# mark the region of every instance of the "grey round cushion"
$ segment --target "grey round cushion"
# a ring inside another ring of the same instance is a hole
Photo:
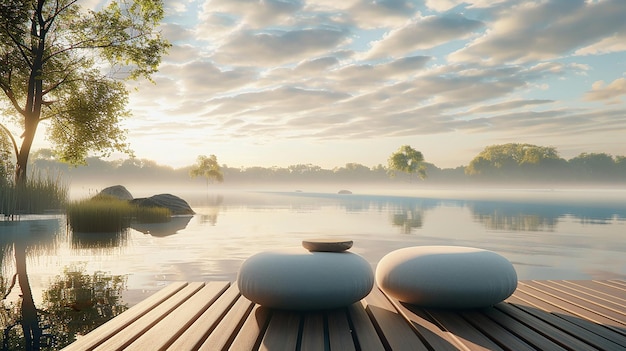
[[[292,310],[310,310],[335,308],[349,305],[358,301],[367,295],[371,291],[374,281],[374,276],[371,266],[364,258],[357,254],[348,252],[312,252],[299,248],[275,251],[261,252],[246,259],[238,272],[237,283],[240,291],[243,296],[258,304],[273,308]]]
[[[385,292],[400,301],[425,307],[438,308],[475,308],[488,307],[504,300],[514,292],[517,286],[517,274],[512,264],[504,257],[494,252],[476,248],[452,246],[420,246],[400,249],[389,253],[381,259],[376,269],[376,283]]]

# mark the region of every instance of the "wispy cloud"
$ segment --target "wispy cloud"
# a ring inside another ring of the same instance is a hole
[[[248,142],[298,139],[329,142],[371,140],[372,147],[387,140],[410,143],[427,135],[468,134],[467,142],[489,144],[489,140],[531,140],[548,145],[574,146],[574,138],[587,145],[596,145],[618,133],[626,134],[626,67],[626,2],[621,0],[499,1],[310,0],[236,0],[172,1],[163,33],[174,45],[155,78],[156,86],[142,85],[132,99],[137,123],[159,125],[148,132],[130,131],[139,141],[158,136],[157,129],[167,129],[167,134],[185,133],[220,142],[239,140]],[[184,143],[196,147],[204,142],[186,136]],[[180,123],[161,122],[155,115],[177,119]],[[473,144],[458,147],[471,151],[482,146]],[[626,150],[626,143],[609,148]]]

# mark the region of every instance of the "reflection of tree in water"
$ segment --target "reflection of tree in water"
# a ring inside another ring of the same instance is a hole
[[[558,222],[559,212],[551,206],[547,206],[526,204],[487,202],[469,202],[468,206],[473,213],[474,219],[483,224],[488,230],[525,231],[553,231]]]
[[[414,229],[418,229],[422,227],[423,223],[423,211],[421,208],[409,209],[408,208],[401,212],[392,214],[392,223],[394,226],[398,226],[402,228],[404,234],[411,234]]]
[[[500,214],[497,211],[491,214],[475,214],[474,217],[477,221],[483,224],[487,229],[494,230],[519,231],[541,231],[545,230],[552,231],[557,224],[557,220],[552,218],[547,218],[537,215],[526,214],[508,215]]]
[[[218,195],[211,198],[211,199],[207,198],[207,205],[205,211],[207,212],[199,214],[200,222],[203,223],[207,223],[214,227],[217,223],[217,219],[224,199],[222,195]]]
[[[126,276],[110,275],[95,271],[94,275],[85,274],[85,267],[70,267],[65,269],[63,274],[56,277],[43,295],[43,304],[39,310],[35,307],[27,277],[22,276],[25,272],[25,260],[22,261],[23,249],[16,245],[15,249],[18,284],[21,290],[20,298],[15,302],[5,302],[11,290],[10,281],[2,277],[0,281],[0,289],[3,299],[0,303],[0,322],[2,345],[2,350],[57,350],[73,342],[77,336],[86,334],[127,309],[121,300],[122,291],[126,289]]]
[[[578,219],[581,224],[608,224],[614,219],[626,218],[626,213],[624,209],[605,207],[596,207],[589,204],[536,203],[485,201],[472,201],[467,203],[468,208],[472,211],[474,218],[479,222],[485,225],[488,229],[518,231],[541,231],[545,230],[552,231],[558,223],[560,218],[569,217]]]
[[[42,325],[47,327],[47,332],[55,347],[63,347],[74,341],[77,335],[84,335],[126,310],[128,305],[122,304],[122,293],[126,288],[127,276],[111,275],[98,271],[90,275],[85,273],[85,267],[72,266],[65,269],[63,275],[55,278],[48,289],[43,294],[43,304],[44,312],[41,319]]]

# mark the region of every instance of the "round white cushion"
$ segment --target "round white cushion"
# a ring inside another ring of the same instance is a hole
[[[299,248],[274,251],[262,252],[252,256],[245,260],[238,273],[237,284],[242,295],[255,303],[272,308],[295,310],[310,310],[335,308],[349,305],[358,301],[367,295],[371,291],[374,281],[374,275],[370,264],[362,257],[356,254],[348,252],[312,252]]]
[[[376,269],[376,283],[385,292],[400,301],[425,307],[438,308],[478,308],[491,306],[509,297],[517,288],[517,274],[512,264],[504,257],[494,252],[475,248],[452,246],[419,246],[400,249],[389,253],[381,259]]]

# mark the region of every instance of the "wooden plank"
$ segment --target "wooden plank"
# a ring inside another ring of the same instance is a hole
[[[232,307],[204,342],[199,349],[201,351],[205,351],[226,350],[234,339],[237,332],[242,326],[247,316],[248,316],[254,305],[251,301],[242,296],[240,296]],[[175,351],[180,349],[171,349]]]
[[[602,324],[618,328],[624,328],[624,322],[623,318],[620,314],[592,303],[568,294],[565,294],[548,286],[531,281],[520,283],[524,286],[567,303],[568,303],[571,309],[575,309],[583,316],[592,320],[600,320]]]
[[[485,309],[484,314],[509,331],[530,345],[531,345],[540,350],[566,350],[566,349],[556,344],[547,338],[540,334],[535,330],[530,328],[507,315],[495,308]]]
[[[126,351],[160,350],[166,348],[185,332],[185,340],[192,339],[188,332],[193,328],[189,328],[196,319],[212,305],[229,286],[229,282],[209,282],[200,290],[183,303],[125,348]]]
[[[597,325],[593,324],[585,328],[562,317],[555,314],[550,313],[536,304],[524,298],[523,294],[519,293],[506,300],[512,305],[538,318],[543,320],[560,329],[572,335],[601,350],[616,350],[623,349],[616,343],[604,337],[593,331]]]
[[[617,343],[626,345],[626,336],[619,334],[615,330],[606,327],[596,321],[584,317],[571,310],[578,308],[575,306],[571,306],[561,300],[548,296],[543,295],[534,290],[526,291],[524,287],[522,287],[515,292],[515,296],[519,297],[546,311],[566,320],[571,323],[578,325],[595,333],[607,339]]]
[[[615,280],[610,280],[602,281],[602,283],[607,284],[611,284],[611,285],[625,289],[626,289],[626,281],[624,280],[619,280],[613,279]]]
[[[169,346],[169,350],[311,350],[442,350],[451,351],[560,349],[577,350],[626,350],[626,280],[597,281],[553,281],[520,281],[516,292],[505,302],[483,310],[459,311],[425,309],[399,302],[376,288],[363,300],[346,308],[328,311],[308,312],[275,311],[254,304],[240,295],[235,283],[227,289],[228,282],[196,283],[173,283],[67,347],[64,350],[158,350]]]
[[[395,299],[388,296],[389,299],[401,315],[410,322],[413,328],[430,347],[436,350],[472,350],[471,346],[466,346],[464,342],[457,338],[454,334],[447,331],[439,324],[434,323],[431,316],[423,309],[409,304],[402,303]]]
[[[84,350],[91,350],[139,318],[188,285],[186,282],[175,282],[158,291],[121,314],[64,348],[65,351]]]
[[[602,299],[626,306],[626,291],[592,281],[560,281],[557,283],[567,286],[571,287],[573,289],[583,291]]]
[[[262,336],[264,335],[270,319],[271,314],[271,310],[256,304],[242,326],[229,348],[229,350],[236,351],[240,351],[257,350],[261,341]]]
[[[531,329],[557,344],[569,350],[586,351],[592,351],[597,349],[588,344],[583,342],[567,333],[547,323],[543,320],[537,318],[533,315],[505,303],[506,304],[499,304],[495,307],[500,311],[515,319]]]
[[[350,327],[347,314],[348,314],[347,309],[335,309],[337,310],[332,310],[327,313],[327,320],[329,339],[330,350],[352,351],[356,349],[352,335],[352,331]]]
[[[315,311],[317,312],[310,312],[305,314],[304,319],[304,323],[302,333],[302,339],[300,349],[303,351],[316,351],[325,350],[327,346],[324,324],[324,317],[323,313]]]
[[[459,312],[466,320],[483,333],[503,349],[509,351],[535,351],[537,350],[515,335],[505,328],[486,316],[481,310],[468,310]]]
[[[169,350],[189,350],[194,349],[206,339],[207,335],[211,332],[233,304],[239,296],[239,291],[234,283],[213,303],[195,320],[169,348]],[[145,350],[151,349],[147,347]]]
[[[147,313],[128,326],[121,332],[114,335],[98,346],[95,350],[101,350],[106,351],[119,350],[123,349],[152,327],[190,297],[192,296],[204,286],[205,283],[195,282],[189,284],[177,293],[166,300],[157,307]]]
[[[626,320],[626,306],[622,304],[613,302],[593,294],[561,284],[555,281],[543,281],[539,282],[533,282],[567,295],[572,298],[579,299],[586,303],[590,303],[594,305],[613,312],[615,317],[620,320]],[[626,325],[626,322],[622,323]]]
[[[267,330],[260,345],[259,350],[264,351],[282,351],[280,350],[291,351],[296,350],[299,336],[301,316],[300,313],[278,310],[273,312]]]
[[[369,295],[365,299],[367,305],[366,310],[371,317],[374,325],[386,347],[395,351],[410,350],[408,351],[428,350],[409,324],[407,320],[401,315],[398,312],[387,298],[376,286]]]
[[[366,311],[362,302],[358,302],[347,307],[349,320],[356,336],[357,345],[357,349],[360,349],[364,351],[381,351],[385,349],[372,321]]]
[[[502,348],[478,330],[473,327],[473,325],[463,318],[457,311],[433,310],[427,310],[428,314],[447,331],[447,334],[454,336],[453,341],[456,341],[455,345],[461,345],[460,349],[465,350],[477,351],[496,350],[502,350]],[[431,344],[435,350],[438,348]]]

